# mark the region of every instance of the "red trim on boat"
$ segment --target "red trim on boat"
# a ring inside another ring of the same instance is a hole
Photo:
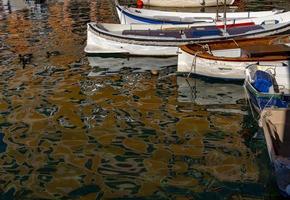
[[[248,26],[253,26],[256,24],[253,22],[248,22],[244,23],[230,24],[226,25],[227,28],[237,27]],[[217,25],[219,26],[215,26],[218,28],[224,28],[224,25]]]

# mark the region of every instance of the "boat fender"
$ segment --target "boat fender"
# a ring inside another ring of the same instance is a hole
[[[142,0],[137,0],[137,8],[143,8],[144,4]]]

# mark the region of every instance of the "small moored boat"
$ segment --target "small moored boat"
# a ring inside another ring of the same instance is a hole
[[[284,197],[290,197],[290,130],[290,109],[264,109],[261,115],[261,122],[263,129],[266,141],[269,156],[274,168],[277,183],[278,187]]]
[[[289,34],[284,36],[275,36],[252,39],[234,39],[223,41],[210,42],[195,44],[190,44],[181,46],[179,51],[177,72],[184,73],[191,73],[209,77],[225,79],[234,79],[241,80],[245,79],[245,70],[247,66],[258,62],[263,63],[273,63],[271,64],[286,62],[290,59],[290,47],[286,44],[290,44],[290,38]]]
[[[266,108],[289,108],[290,104],[290,68],[287,64],[286,66],[282,65],[250,65],[246,70],[246,77],[244,87],[245,85],[247,97],[252,105],[259,114],[262,110]]]
[[[186,44],[209,41],[224,40],[228,39],[245,37],[246,38],[251,38],[262,37],[286,32],[290,30],[290,21],[274,24],[266,24],[249,26],[235,27],[230,26],[225,29],[220,27],[214,26],[179,25],[159,25],[137,24],[129,25],[98,23],[88,23],[87,34],[87,44],[85,48],[85,52],[91,54],[116,53],[120,53],[136,55],[157,56],[166,56],[177,55],[178,46]],[[288,21],[290,18],[290,13],[286,12],[284,16],[288,16]]]
[[[206,22],[212,23],[216,23],[220,24],[224,20],[223,15],[215,13],[200,13],[178,12],[172,12],[155,10],[147,9],[140,9],[131,7],[121,6],[116,2],[116,8],[121,25],[122,24],[132,24],[136,23],[155,24],[188,24]],[[243,19],[243,22],[239,23],[250,23],[255,24],[251,18],[255,18],[268,17],[276,15],[283,12],[283,10],[274,10],[272,11],[246,12],[230,12],[226,13],[227,24],[234,24],[235,20],[239,20]],[[270,18],[267,20],[271,20]]]
[[[210,6],[223,5],[224,5],[224,2],[227,5],[231,5],[233,4],[235,0],[177,0],[142,0],[143,4],[146,5],[150,6],[169,7],[193,7]]]

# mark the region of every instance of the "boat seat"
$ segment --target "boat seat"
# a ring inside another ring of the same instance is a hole
[[[252,26],[235,27],[231,27],[227,29],[228,34],[230,35],[234,35],[243,34],[247,32],[252,31],[264,29],[262,26],[256,25],[254,25]]]
[[[124,30],[122,33],[122,35],[132,35],[137,36],[158,37],[162,37],[167,38],[165,37],[176,38],[181,38],[181,34],[180,31],[174,30]]]
[[[221,36],[222,34],[221,30],[214,26],[210,27],[191,27],[190,29],[184,30],[184,34],[185,34],[187,38],[197,38],[211,36]]]

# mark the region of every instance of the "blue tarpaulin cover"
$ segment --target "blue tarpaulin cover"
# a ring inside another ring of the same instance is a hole
[[[257,71],[256,72],[254,76],[254,81],[253,85],[257,91],[265,93],[267,93],[269,92],[269,88],[273,85],[272,80],[272,76],[268,73],[264,71],[259,70]]]

